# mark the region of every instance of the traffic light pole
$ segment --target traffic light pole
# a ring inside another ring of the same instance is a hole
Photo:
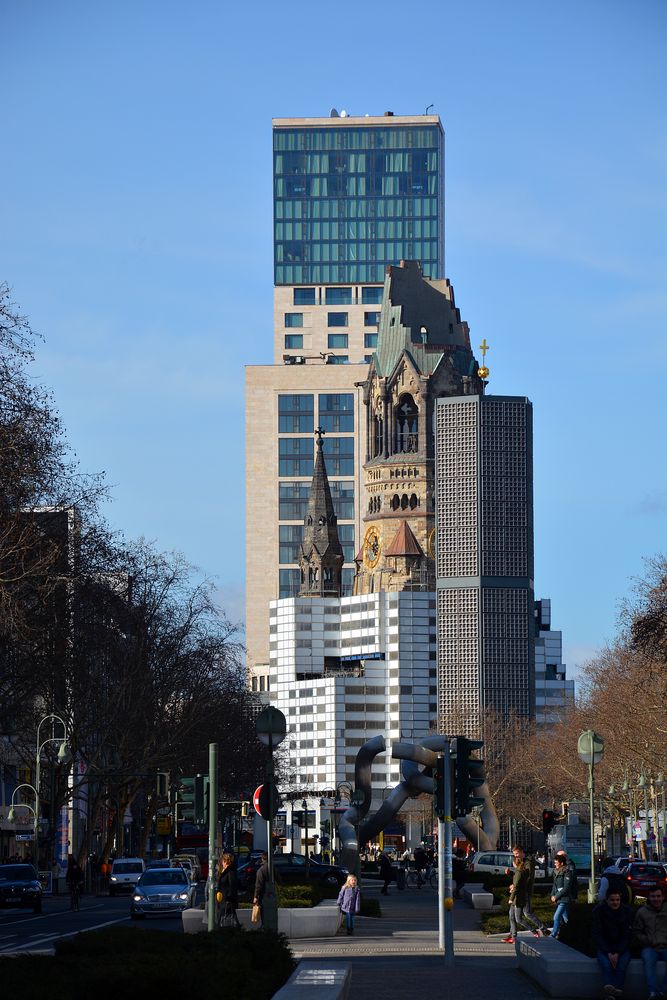
[[[215,919],[217,872],[216,844],[217,834],[218,800],[218,743],[210,743],[209,748],[209,784],[208,788],[209,802],[208,818],[209,822],[208,853],[209,860],[208,869],[208,932],[213,931],[215,927]]]
[[[452,875],[452,798],[450,756],[450,742],[446,740],[443,752],[444,760],[444,773],[443,777],[444,791],[444,818],[438,818],[438,877],[439,947],[444,953],[445,966],[450,966],[454,964]]]

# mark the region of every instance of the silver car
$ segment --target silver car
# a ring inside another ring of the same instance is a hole
[[[143,873],[134,888],[130,910],[131,920],[142,919],[148,914],[180,913],[184,910],[193,906],[197,887],[192,885],[184,868],[177,868],[150,869]]]

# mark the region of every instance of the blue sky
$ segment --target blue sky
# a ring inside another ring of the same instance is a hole
[[[117,0],[111,4],[7,0],[0,6],[0,86],[4,151],[0,159],[0,274],[45,340],[34,373],[52,389],[83,468],[105,471],[114,491],[107,518],[129,536],[154,538],[161,549],[181,551],[217,581],[232,619],[243,616],[244,540],[243,365],[272,361],[271,117],[326,115],[332,104],[356,114],[421,113],[432,103],[446,130],[446,269],[475,346],[486,336],[492,393],[525,394],[534,402],[536,593],[552,597],[554,625],[563,629],[567,661],[573,669],[613,635],[619,603],[643,568],[643,558],[664,549],[667,505],[664,378],[666,317],[667,5],[659,0],[561,0],[557,3],[478,0],[325,4],[294,2],[231,5],[209,1]]]

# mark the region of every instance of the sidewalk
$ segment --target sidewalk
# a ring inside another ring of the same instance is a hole
[[[543,991],[519,972],[513,946],[503,944],[500,935],[486,936],[479,929],[479,914],[463,901],[454,901],[454,967],[447,967],[438,946],[438,923],[437,894],[428,887],[400,892],[393,885],[388,896],[381,895],[378,883],[362,882],[362,892],[366,897],[379,899],[383,915],[380,919],[356,918],[354,936],[340,935],[326,939],[300,939],[290,942],[296,958],[321,958],[335,963],[343,961],[352,965],[352,981],[349,1000],[411,1000],[415,997],[439,1000],[451,997],[460,1000],[526,1000],[544,997]]]

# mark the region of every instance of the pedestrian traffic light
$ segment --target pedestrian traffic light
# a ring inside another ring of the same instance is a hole
[[[456,739],[455,762],[455,780],[453,817],[460,817],[469,815],[474,807],[483,805],[485,800],[475,794],[476,790],[485,783],[484,763],[480,758],[471,757],[471,753],[483,747],[483,741],[468,739],[459,735]]]
[[[195,824],[203,826],[208,825],[209,811],[209,775],[199,775],[195,776],[194,803],[194,820]]]
[[[435,767],[433,770],[433,794],[434,812],[441,820],[445,815],[445,757],[441,755],[437,758]]]
[[[176,796],[177,810],[176,815],[178,820],[194,821],[194,811],[195,777],[181,777],[177,789]]]
[[[542,823],[543,833],[545,837],[551,832],[556,824],[556,815],[554,810],[543,810],[542,815]]]
[[[241,801],[241,816],[246,818],[249,814],[249,805],[250,805],[248,801]]]

